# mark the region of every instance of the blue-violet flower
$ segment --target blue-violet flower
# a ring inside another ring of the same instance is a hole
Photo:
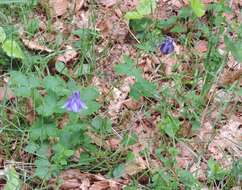
[[[63,106],[63,108],[65,108],[68,110],[66,111],[73,112],[79,112],[83,109],[87,109],[87,107],[85,103],[84,104],[84,100],[83,102],[80,97],[80,93],[79,91],[75,91],[67,100]]]
[[[165,41],[160,45],[160,49],[161,53],[162,53],[166,55],[172,53],[174,50],[174,46],[173,42],[174,43],[172,38],[170,37],[166,37]]]

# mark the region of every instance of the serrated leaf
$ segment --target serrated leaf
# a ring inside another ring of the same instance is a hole
[[[190,0],[190,3],[191,7],[193,10],[196,16],[201,17],[205,14],[205,7],[203,3],[199,0]]]
[[[13,57],[23,59],[24,57],[24,55],[21,48],[17,42],[13,40],[9,39],[8,39],[6,40],[5,40],[2,46],[3,51],[10,57]]]
[[[6,36],[5,32],[1,26],[0,28],[0,43],[4,42],[5,38],[6,40]]]

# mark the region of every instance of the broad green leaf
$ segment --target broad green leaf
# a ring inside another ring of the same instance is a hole
[[[54,92],[58,94],[64,95],[68,92],[67,91],[65,87],[65,82],[60,78],[56,76],[48,76],[44,78],[43,83],[44,87],[48,90],[52,90]]]
[[[37,112],[41,115],[45,117],[52,115],[56,110],[57,102],[57,101],[56,97],[54,93],[51,93],[46,96],[45,96],[43,100],[43,104],[39,107],[37,108]]]
[[[24,57],[24,55],[21,48],[17,42],[13,40],[9,39],[7,39],[7,41],[6,39],[2,45],[2,48],[6,54],[10,57],[13,57],[23,59]]]
[[[165,132],[166,134],[172,138],[174,138],[176,134],[179,129],[180,125],[179,127],[179,120],[177,120],[177,119],[170,116],[166,117],[164,121],[160,124],[159,123],[159,128]]]
[[[126,74],[128,76],[134,76],[136,80],[142,80],[141,70],[140,68],[136,68],[136,66],[130,57],[126,56],[124,58],[124,63],[116,65],[115,70],[118,74]]]
[[[91,123],[95,130],[100,133],[108,133],[112,132],[112,125],[111,121],[107,118],[103,118],[99,116],[96,116],[92,121]]]
[[[93,87],[89,86],[91,87],[82,88],[80,91],[80,96],[83,101],[87,102],[91,100],[94,100],[100,95],[98,91],[95,87]]]
[[[156,5],[156,0],[140,0],[138,5],[135,11],[131,11],[126,13],[124,17],[128,20],[133,19],[140,19],[147,15],[151,14],[155,9]]]
[[[5,32],[1,26],[0,28],[0,43],[4,42],[5,38],[6,40],[6,36]]]
[[[35,143],[31,142],[23,149],[27,152],[33,154],[39,149],[39,145]]]
[[[94,101],[89,101],[87,102],[86,103],[87,109],[83,109],[80,113],[83,115],[91,115],[97,111],[100,107],[100,104]]]
[[[115,178],[119,178],[124,174],[125,170],[125,165],[123,164],[119,164],[115,169],[114,167],[113,174],[114,179]]]
[[[199,0],[190,0],[190,3],[191,7],[193,10],[196,16],[201,17],[205,14],[205,7],[203,3]]]
[[[7,183],[4,188],[4,190],[20,190],[21,188],[19,176],[15,170],[12,166],[8,166],[10,167],[7,167],[6,171]]]
[[[131,89],[130,96],[136,100],[138,100],[141,96],[148,97],[155,97],[156,93],[157,95],[156,88],[157,88],[156,84],[154,84],[144,79],[140,81],[138,81],[133,85]]]
[[[50,177],[50,164],[48,160],[46,159],[37,159],[35,162],[36,169],[35,172],[35,176],[36,176],[42,179],[49,179]]]

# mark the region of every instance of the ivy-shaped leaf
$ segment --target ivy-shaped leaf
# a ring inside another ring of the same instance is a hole
[[[6,54],[10,57],[13,57],[22,59],[24,58],[24,54],[23,54],[22,50],[17,42],[13,40],[9,39],[8,39],[6,40],[5,40],[2,46],[2,48]]]

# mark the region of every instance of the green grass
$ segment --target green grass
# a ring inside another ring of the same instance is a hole
[[[116,79],[108,83],[110,87],[109,92],[104,98],[92,84],[93,77],[97,76],[103,79],[109,78],[105,70],[100,69],[99,60],[109,56],[109,52],[114,44],[111,39],[101,53],[95,51],[103,40],[101,32],[94,29],[74,29],[66,37],[58,30],[56,34],[57,38],[52,42],[41,41],[42,45],[52,49],[53,53],[45,53],[31,50],[24,46],[18,32],[19,26],[23,27],[27,39],[31,39],[38,33],[41,21],[39,17],[40,5],[35,1],[24,3],[20,1],[12,3],[5,1],[0,5],[0,24],[6,35],[6,39],[17,44],[18,48],[4,48],[3,44],[7,40],[1,41],[0,56],[0,85],[11,89],[17,98],[9,101],[6,93],[0,104],[1,123],[0,134],[0,156],[4,158],[5,164],[13,167],[5,171],[3,178],[7,184],[6,189],[19,189],[22,183],[27,184],[32,189],[49,189],[48,180],[59,175],[63,171],[74,168],[84,172],[100,174],[108,178],[121,179],[125,172],[125,167],[135,161],[135,155],[132,151],[132,146],[139,142],[141,137],[133,131],[137,122],[146,127],[154,127],[155,135],[149,139],[141,139],[146,147],[138,154],[144,158],[149,167],[131,176],[130,184],[126,186],[125,190],[141,189],[170,190],[182,188],[189,189],[200,189],[205,186],[212,188],[217,186],[221,189],[229,189],[240,184],[241,160],[235,158],[230,169],[223,168],[213,157],[207,158],[206,152],[210,142],[205,142],[203,149],[191,150],[194,156],[194,164],[204,162],[208,167],[205,174],[207,178],[205,182],[199,181],[197,175],[179,167],[176,159],[180,152],[176,144],[183,143],[189,148],[194,143],[193,137],[201,128],[204,123],[204,117],[212,113],[210,100],[217,94],[211,94],[211,89],[219,82],[221,74],[225,68],[230,53],[241,63],[241,56],[239,50],[242,40],[240,35],[241,25],[236,19],[231,25],[225,19],[222,13],[232,11],[225,2],[215,3],[208,6],[206,14],[201,18],[197,17],[203,15],[202,5],[198,5],[181,9],[177,15],[170,17],[167,21],[151,17],[155,7],[147,7],[138,6],[135,11],[127,13],[125,18],[129,20],[129,26],[137,42],[133,47],[137,52],[136,56],[121,55],[123,61],[115,65],[110,64]],[[108,114],[108,106],[112,97],[112,90],[123,85],[123,79],[128,76],[135,76],[135,84],[131,86],[128,96],[142,104],[138,110],[128,110],[120,111],[118,119],[114,120]],[[187,49],[186,53],[168,55],[177,62],[171,74],[167,76],[164,70],[164,63],[156,51],[166,35],[170,35],[175,39],[176,43]],[[69,113],[61,107],[72,91],[80,90],[82,100],[86,103],[88,108],[80,113]],[[57,65],[54,58],[66,52],[61,46],[62,42],[71,45],[79,53],[78,60],[70,65],[61,63]],[[159,64],[155,66],[154,71],[151,75],[152,80],[145,79],[143,70],[139,65],[139,60],[144,54],[159,59]],[[214,136],[218,133],[219,127],[229,119],[225,116],[224,111],[233,100],[232,96],[228,101],[221,101],[217,106],[217,118],[211,122],[214,129]],[[226,94],[232,93],[237,97],[242,94],[240,84],[236,82],[222,88]],[[96,13],[100,8],[97,3],[91,2],[89,8],[91,13],[90,26],[94,26],[98,18]],[[208,41],[208,51],[202,55],[196,51],[195,45],[200,39]],[[47,28],[41,35],[45,36],[55,32],[50,23],[54,22],[45,7],[46,20]],[[105,146],[106,140],[113,137],[120,138],[119,148],[115,149]],[[219,53],[217,47],[223,38],[227,48],[223,56]],[[237,101],[229,112],[232,114],[239,110],[241,102]],[[36,117],[33,123],[28,120],[29,111],[35,111]],[[73,156],[80,147],[84,150],[76,161]],[[154,113],[159,115],[156,125],[152,125]],[[233,40],[227,35],[231,32],[239,35]],[[78,36],[80,40],[69,42],[72,36]],[[63,22],[70,24],[72,14]],[[78,75],[73,76],[68,71],[69,67]],[[153,159],[160,163],[159,167],[153,166]],[[183,129],[186,121],[191,129]],[[32,103],[29,110],[27,104],[31,99]],[[94,139],[89,135],[94,133]],[[8,83],[4,82],[7,78]]]

